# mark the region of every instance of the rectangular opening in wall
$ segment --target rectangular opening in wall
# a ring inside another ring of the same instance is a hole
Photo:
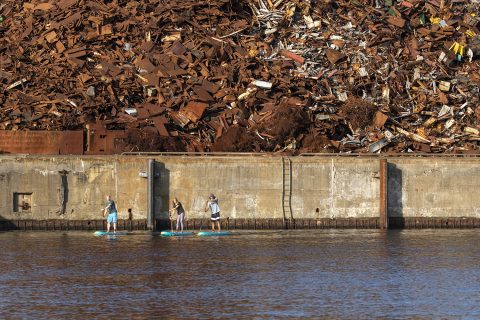
[[[13,197],[13,211],[18,213],[31,212],[31,201],[32,193],[24,193],[14,192]]]

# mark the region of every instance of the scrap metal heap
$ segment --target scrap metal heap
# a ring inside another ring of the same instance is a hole
[[[91,125],[111,130],[125,130],[123,151],[215,151],[290,152],[295,154],[309,152],[421,152],[447,153],[478,152],[480,136],[480,25],[478,0],[385,0],[315,1],[253,0],[249,1],[105,0],[3,0],[0,5],[0,130],[84,130]]]

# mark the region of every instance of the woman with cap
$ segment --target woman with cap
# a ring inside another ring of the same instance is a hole
[[[211,216],[212,232],[216,231],[215,230],[215,223],[217,223],[218,232],[219,231],[221,231],[220,220],[220,209],[218,204],[218,200],[213,193],[211,193],[205,207],[205,213],[210,207],[211,212]]]
[[[175,211],[177,213],[176,226],[176,231],[178,232],[180,226],[180,231],[183,232],[184,227],[185,215],[185,211],[181,203],[182,202],[179,202],[177,198],[174,198],[171,211]]]

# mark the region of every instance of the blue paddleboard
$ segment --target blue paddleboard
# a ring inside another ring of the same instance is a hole
[[[118,231],[116,233],[112,232],[102,231],[95,231],[94,235],[99,236],[113,236],[128,235],[129,233],[130,232]]]
[[[175,237],[188,236],[193,235],[193,232],[187,231],[182,232],[172,231],[162,231],[161,234],[161,236],[168,237]]]
[[[201,231],[196,234],[199,236],[225,236],[233,234],[229,231],[223,231],[217,232],[219,231],[214,232],[210,231]]]

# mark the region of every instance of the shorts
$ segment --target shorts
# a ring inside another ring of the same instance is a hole
[[[117,212],[113,212],[108,215],[107,222],[110,223],[117,223]]]
[[[211,221],[216,221],[220,220],[220,212],[215,213],[211,214]]]

